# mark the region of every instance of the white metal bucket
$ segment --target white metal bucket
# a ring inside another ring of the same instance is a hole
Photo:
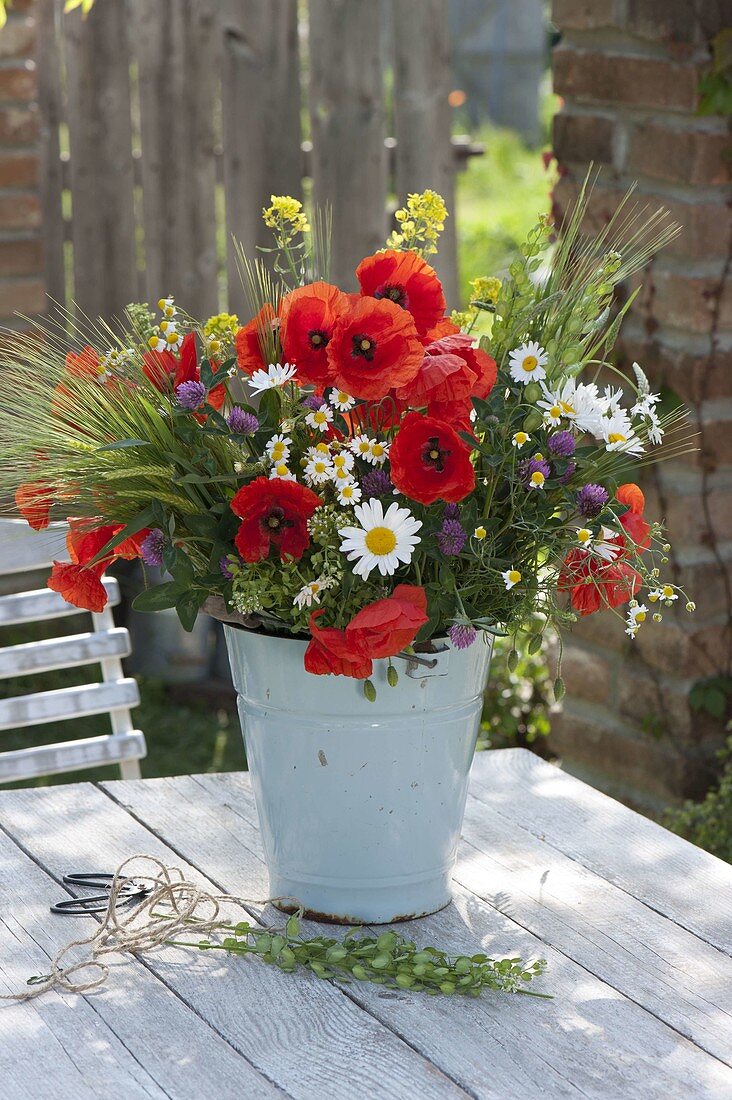
[[[444,640],[441,651],[426,656],[435,666],[428,668],[396,659],[400,682],[395,688],[387,685],[387,660],[374,661],[375,703],[364,698],[362,682],[344,677],[310,675],[303,669],[304,641],[267,636],[225,624],[225,632],[270,879],[271,895],[297,898],[313,916],[348,923],[385,922],[422,916],[446,906],[451,898],[451,876],[464,813],[469,771],[475,746],[492,647],[487,635],[481,633],[471,648],[457,651]]]

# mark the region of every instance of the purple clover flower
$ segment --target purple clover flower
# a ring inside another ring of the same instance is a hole
[[[255,433],[259,427],[259,422],[257,417],[238,406],[233,406],[227,420],[230,430],[236,434],[250,435]]]
[[[387,496],[393,492],[394,487],[388,475],[381,469],[376,468],[369,471],[362,477],[361,484],[362,492],[365,499]]]
[[[447,556],[456,556],[461,552],[467,539],[467,534],[458,520],[450,518],[446,518],[443,522],[441,530],[436,534],[436,539],[441,552]]]
[[[464,649],[468,648],[475,642],[477,635],[477,630],[469,624],[455,623],[448,630],[448,635],[452,644],[458,649]]]
[[[609,498],[609,494],[605,488],[597,484],[590,483],[583,486],[579,491],[577,495],[577,507],[579,511],[585,518],[592,519],[599,515]]]
[[[302,405],[306,408],[312,411],[318,411],[324,403],[324,398],[312,393],[302,401]]]
[[[140,554],[142,559],[145,564],[151,567],[158,567],[162,565],[163,559],[163,552],[165,544],[165,538],[162,530],[158,529],[152,529],[143,541],[140,547]]]
[[[444,511],[444,519],[458,520],[460,516],[460,511],[458,505],[455,503],[446,503]]]
[[[201,382],[195,381],[189,381],[181,383],[176,389],[175,393],[178,404],[183,408],[190,411],[196,410],[204,403],[206,396],[206,388]]]
[[[558,480],[560,485],[565,486],[571,480],[575,473],[577,468],[577,464],[573,459],[568,462],[565,472]]]
[[[227,581],[233,579],[234,575],[230,567],[229,555],[225,555],[220,558],[219,565],[220,572]]]
[[[575,440],[570,431],[562,431],[549,437],[548,442],[548,449],[551,454],[560,457],[571,457],[575,452]]]
[[[551,468],[548,462],[543,459],[533,459],[529,460],[525,460],[520,464],[519,471],[524,485],[529,488],[531,475],[536,472],[541,472],[547,479],[551,473]]]

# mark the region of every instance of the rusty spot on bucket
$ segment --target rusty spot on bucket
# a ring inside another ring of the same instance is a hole
[[[325,754],[322,749],[318,751],[318,759],[322,767],[328,766],[328,762]]]

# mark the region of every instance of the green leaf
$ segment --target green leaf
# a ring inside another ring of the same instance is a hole
[[[182,626],[187,632],[191,632],[194,626],[198,613],[203,602],[205,601],[207,594],[204,590],[189,590],[180,595],[175,605],[176,611]]]
[[[139,513],[130,521],[115,536],[109,540],[95,556],[88,565],[93,565],[104,559],[118,546],[128,538],[133,536],[154,522],[156,514],[155,506],[151,505]]]
[[[182,587],[176,581],[169,581],[145,590],[137,595],[134,600],[132,606],[134,610],[142,612],[155,612],[175,606],[182,594]]]

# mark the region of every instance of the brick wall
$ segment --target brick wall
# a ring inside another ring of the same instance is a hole
[[[41,232],[41,214],[39,194],[39,114],[37,104],[37,73],[33,57],[35,42],[35,25],[30,0],[15,0],[6,25],[0,32],[0,325],[16,327],[20,322],[12,315],[17,311],[31,315],[41,313],[46,307]]]
[[[553,0],[553,20],[563,35],[554,52],[554,85],[564,102],[554,122],[554,147],[562,175],[554,196],[560,211],[570,204],[590,161],[603,170],[590,207],[588,229],[603,225],[625,188],[637,179],[641,196],[654,207],[664,203],[684,228],[682,236],[645,271],[643,290],[624,325],[619,365],[638,361],[656,384],[669,387],[691,406],[700,449],[688,458],[655,468],[643,481],[651,517],[666,517],[673,549],[668,568],[691,590],[699,610],[693,615],[665,611],[663,624],[646,624],[633,644],[624,636],[624,624],[608,614],[578,624],[567,644],[564,671],[568,690],[563,716],[555,724],[551,743],[570,771],[650,812],[680,797],[699,797],[713,776],[714,752],[723,738],[723,725],[690,709],[688,693],[695,681],[730,671],[730,563],[732,559],[732,205],[729,119],[697,115],[699,78],[710,65],[710,40],[731,18],[730,0]]]

